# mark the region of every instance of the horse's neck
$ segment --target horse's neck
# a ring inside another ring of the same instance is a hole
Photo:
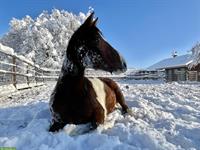
[[[67,59],[65,59],[62,67],[61,73],[59,79],[59,83],[61,83],[67,86],[71,87],[71,89],[76,88],[74,89],[80,88],[80,89],[84,87],[84,69],[80,69],[77,65],[73,64],[72,62]]]
[[[65,58],[65,59],[62,66],[62,70],[61,70],[64,75],[72,76],[76,77],[75,76],[79,77],[77,76],[81,77],[79,76],[84,76],[84,71],[85,69],[84,68],[80,68],[79,66],[75,64],[66,57]]]

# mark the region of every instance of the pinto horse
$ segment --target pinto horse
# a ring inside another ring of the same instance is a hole
[[[80,124],[87,123],[91,122],[92,127],[91,128],[95,129],[99,124],[103,124],[105,118],[107,114],[113,111],[117,102],[121,105],[123,113],[127,113],[128,107],[125,103],[124,97],[117,84],[112,80],[108,78],[88,78],[84,76],[84,70],[88,67],[96,69],[100,69],[105,71],[114,72],[123,72],[127,70],[126,64],[124,60],[114,48],[103,39],[100,30],[96,26],[97,21],[97,17],[94,21],[93,17],[94,13],[91,13],[84,23],[78,28],[72,36],[67,47],[66,56],[62,66],[61,73],[58,80],[50,99],[50,108],[52,116],[52,123],[50,127],[49,131],[53,132],[57,131],[62,128],[67,124]]]

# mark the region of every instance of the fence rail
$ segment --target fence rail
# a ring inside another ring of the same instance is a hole
[[[51,69],[47,68],[43,68],[33,62],[28,60],[22,56],[20,55],[18,55],[12,52],[6,51],[0,48],[0,95],[2,90],[1,88],[7,86],[14,86],[14,87],[16,90],[24,88],[28,88],[33,86],[37,86],[40,85],[46,81],[52,80],[56,80],[60,71],[60,70]],[[19,86],[22,85],[24,86]]]

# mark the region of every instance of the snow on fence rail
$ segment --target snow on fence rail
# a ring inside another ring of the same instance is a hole
[[[46,81],[53,80],[57,79],[59,74],[60,70],[51,69],[47,68],[42,68],[38,65],[34,64],[35,63],[31,61],[26,59],[25,57],[15,54],[12,48],[7,47],[0,44],[0,52],[1,60],[3,57],[3,61],[0,61],[0,92],[2,87],[6,89],[5,86],[12,86],[16,89],[20,89],[27,88],[40,85]],[[0,93],[1,96],[1,92]]]

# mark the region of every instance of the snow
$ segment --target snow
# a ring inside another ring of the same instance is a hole
[[[1,85],[0,88],[0,95],[5,95],[12,92],[16,91],[16,89],[13,84],[9,84],[7,85]],[[1,71],[0,70],[0,72],[1,72]]]
[[[169,58],[162,60],[155,64],[147,68],[149,70],[155,70],[168,68],[172,68],[185,66],[189,65],[192,61],[193,59],[192,55],[188,54],[185,55],[177,56],[173,58]]]
[[[191,50],[193,59],[192,63],[189,65],[190,68],[194,67],[200,63],[200,44],[198,41],[193,47]]]
[[[25,56],[19,55],[18,56],[15,52],[14,54],[14,50],[11,48],[7,46],[5,46],[0,43],[0,51],[1,53],[9,55],[19,59],[20,60],[29,64],[33,66],[37,66],[36,67],[38,66],[34,65],[34,62],[30,61],[29,59],[24,57]],[[0,60],[0,63],[3,63],[9,65],[13,65],[13,64],[2,62]]]
[[[40,66],[35,65],[34,62],[33,62],[21,55],[15,55],[16,57],[22,61],[27,63],[33,66],[38,67]]]
[[[21,55],[17,55],[12,48],[5,46],[0,43],[0,52],[4,53],[2,54],[7,54],[16,58],[21,61],[34,67],[40,70],[47,72],[60,72],[60,70],[45,68],[44,67],[40,68],[39,65],[37,65],[33,62],[28,59],[30,58],[27,58]],[[4,61],[0,61],[0,64],[3,64],[9,66],[14,66],[21,69],[26,71],[28,69],[25,67],[21,67],[21,66],[10,63],[5,62],[5,59]],[[2,70],[0,68],[0,72],[3,73],[11,73],[10,71]],[[51,78],[51,76],[42,76],[44,77],[40,77],[43,78]],[[30,74],[26,74],[26,76],[32,77],[34,75]],[[28,71],[32,71],[32,72],[36,70],[30,70]],[[54,77],[52,78],[58,78],[56,77],[52,76]]]
[[[108,72],[101,70],[95,70],[91,68],[86,68],[85,72],[86,76],[91,77],[112,77],[110,78],[114,77],[113,78],[117,77],[115,78],[124,77],[132,76],[139,70],[133,69],[127,69],[127,71],[123,73],[118,74],[114,73],[112,74]]]
[[[0,43],[0,52],[3,52],[7,54],[13,55],[14,54],[14,50],[12,48],[5,46],[4,45]]]
[[[43,68],[44,67],[40,68],[42,70],[48,72],[60,72],[60,69],[55,70],[57,69],[55,69]]]
[[[79,15],[74,14],[63,10],[54,9],[50,12],[44,11],[35,18],[32,18],[28,15],[21,19],[13,18],[10,22],[10,28],[8,32],[0,38],[0,43],[1,43],[14,49],[14,51],[17,55],[21,55],[29,59],[36,64],[43,67],[48,68],[60,69],[62,63],[64,58],[63,57],[66,52],[68,42],[70,38],[74,32],[86,18],[85,14],[80,12]],[[1,50],[1,44],[0,47]]]
[[[20,91],[4,97],[0,97],[0,147],[4,146],[5,147],[10,146],[22,150],[36,150],[51,150],[55,149],[60,150],[64,149],[75,150],[95,150],[93,149],[102,150],[138,150],[142,149],[159,150],[179,150],[183,149],[192,150],[199,149],[200,145],[200,83],[195,82],[171,83],[165,83],[161,81],[154,80],[150,81],[140,80],[142,81],[128,80],[117,80],[125,96],[126,102],[130,108],[130,114],[122,115],[119,108],[107,116],[107,119],[104,125],[100,125],[96,130],[87,132],[89,125],[74,125],[70,124],[65,126],[64,130],[57,133],[50,133],[47,131],[50,123],[50,115],[48,103],[51,92],[55,84],[55,82],[48,83],[46,86]]]

